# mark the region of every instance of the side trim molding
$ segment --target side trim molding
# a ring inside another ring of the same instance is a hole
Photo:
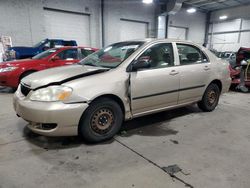
[[[140,96],[132,98],[134,100],[136,100],[144,98],[152,97],[166,94],[173,93],[181,91],[190,90],[200,88],[205,87],[205,85],[200,85],[191,87],[183,88],[176,90],[172,90],[164,92],[157,93],[148,95]]]

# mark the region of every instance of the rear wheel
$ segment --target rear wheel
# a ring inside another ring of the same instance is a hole
[[[209,85],[205,91],[205,92],[201,101],[199,102],[198,103],[199,108],[204,111],[207,112],[213,111],[216,107],[218,105],[220,94],[220,90],[217,84],[213,84],[213,83]]]
[[[80,121],[79,126],[79,133],[86,141],[91,142],[98,142],[106,140],[111,138],[120,130],[123,120],[123,115],[122,111],[120,107],[116,102],[111,99],[107,98],[101,98],[90,104],[90,105],[86,111],[84,113]]]

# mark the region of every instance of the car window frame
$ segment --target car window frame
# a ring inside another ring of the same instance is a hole
[[[177,66],[184,66],[188,65],[186,66],[192,65],[205,64],[210,63],[210,61],[209,57],[203,49],[198,46],[197,45],[183,42],[175,42],[175,46],[177,51],[176,50],[179,62],[179,65]],[[184,64],[186,65],[181,64],[181,59],[180,61],[179,54],[178,45],[184,45],[193,47],[197,49],[199,49],[200,53],[201,51],[205,57],[206,57],[207,61],[203,61],[199,63]]]
[[[83,59],[90,55],[91,54],[95,52],[95,50],[88,48],[90,49],[83,48],[79,48],[79,59]],[[93,52],[88,55],[86,57],[82,52],[82,50],[86,51],[90,51]]]
[[[159,67],[151,68],[143,69],[139,69],[135,72],[144,71],[146,71],[160,69],[172,68],[176,66],[178,66],[177,63],[176,55],[175,44],[173,42],[169,42],[163,41],[162,42],[158,42],[151,44],[147,46],[138,54],[136,56],[127,67],[127,72],[133,72],[130,69],[130,68],[134,62],[138,60],[142,54],[150,48],[156,45],[163,44],[170,44],[172,46],[173,60],[173,66]]]
[[[78,49],[76,48],[68,48],[70,49],[65,49],[57,53],[56,56],[60,57],[59,54],[64,52],[68,50],[76,50],[77,54],[77,59],[68,60],[66,59],[62,59],[60,58],[61,61],[68,61],[79,60],[79,56]]]

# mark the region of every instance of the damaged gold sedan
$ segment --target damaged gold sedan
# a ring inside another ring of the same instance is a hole
[[[228,91],[231,81],[227,63],[217,58],[208,50],[198,45],[186,41],[146,39],[141,40],[121,42],[113,44],[92,54],[76,65],[69,66],[51,69],[32,74],[22,80],[20,85],[14,96],[14,108],[17,114],[29,123],[28,127],[33,131],[39,134],[49,136],[67,136],[80,135],[86,140],[90,142],[99,142],[113,137],[120,129],[124,120],[129,120],[133,118],[195,103],[204,111],[211,111],[215,109],[219,100],[220,94]]]

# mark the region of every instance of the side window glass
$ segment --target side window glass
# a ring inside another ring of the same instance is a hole
[[[63,46],[61,42],[62,41],[51,41],[51,48],[58,48]]]
[[[185,65],[201,63],[208,62],[208,60],[205,54],[198,48],[194,46],[185,44],[177,44],[178,52],[179,53],[180,65]]]
[[[82,59],[93,53],[95,51],[85,49],[81,49],[81,57]]]
[[[172,44],[170,43],[162,43],[153,46],[147,49],[139,58],[139,59],[148,61],[150,65],[149,69],[160,68],[169,67],[174,66],[174,58]]]
[[[67,49],[69,50],[64,50],[64,51],[59,53],[58,56],[59,56],[61,60],[73,60],[78,59],[78,54],[77,49]]]
[[[50,44],[49,40],[48,42],[44,43],[44,47],[48,47],[49,48],[51,44]]]
[[[44,51],[45,51],[51,48],[50,46],[50,42],[49,41],[45,43],[44,43],[42,48],[43,50]]]

